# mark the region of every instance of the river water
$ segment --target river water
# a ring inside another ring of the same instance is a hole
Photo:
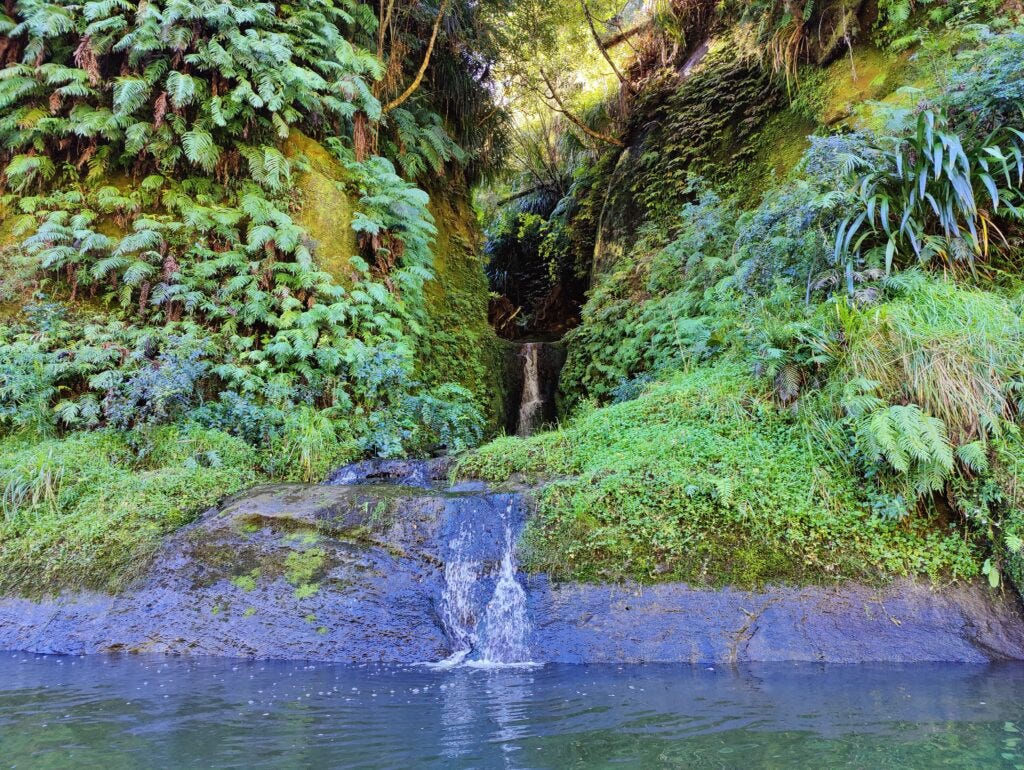
[[[0,652],[0,768],[402,768],[743,768],[1012,768],[1024,766],[1024,665],[843,666],[777,665],[722,669],[682,666],[548,666],[532,668],[375,668],[201,659],[126,657],[50,657]]]

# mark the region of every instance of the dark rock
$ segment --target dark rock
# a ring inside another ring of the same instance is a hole
[[[445,456],[426,460],[390,459],[370,459],[351,464],[334,471],[327,479],[325,483],[329,485],[376,484],[386,482],[410,486],[427,487],[445,480],[454,465],[454,458]]]
[[[808,661],[836,663],[949,661],[978,663],[991,660],[1024,658],[1024,617],[1015,598],[997,595],[978,583],[934,588],[907,579],[878,590],[850,583],[835,587],[771,588],[756,592],[692,589],[684,585],[626,586],[565,585],[554,589],[542,575],[529,580],[535,630],[534,652],[540,660],[556,662],[685,662],[698,663]]]
[[[452,539],[470,531],[475,557],[485,568],[500,561],[505,517],[518,506],[516,495],[488,493],[471,484],[444,491],[427,486],[425,481],[448,473],[440,462],[424,467],[375,464],[347,470],[355,478],[352,486],[279,485],[258,487],[232,499],[169,539],[148,578],[122,595],[73,594],[42,601],[16,598],[0,599],[0,648],[55,653],[139,652],[404,663],[444,659],[453,649],[437,613]],[[848,583],[835,587],[769,588],[762,591],[700,590],[677,584],[651,586],[555,585],[539,574],[526,580],[531,629],[531,658],[545,662],[671,662],[816,661],[829,662],[984,661],[1007,658],[1024,659],[1024,620],[1017,600],[977,584],[934,587],[911,581],[897,582],[881,590]],[[377,478],[412,480],[421,486],[361,483]],[[483,577],[477,589],[481,606],[492,589]]]

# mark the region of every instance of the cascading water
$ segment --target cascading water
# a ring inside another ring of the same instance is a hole
[[[443,626],[451,639],[453,652],[448,660],[453,663],[460,662],[473,651],[476,644],[476,616],[473,599],[473,594],[480,566],[479,562],[468,559],[453,558],[446,563],[444,573],[444,588],[441,599],[441,618]],[[454,553],[465,553],[465,544],[468,539],[467,532],[463,531],[448,545]]]
[[[341,468],[330,477],[329,485],[361,488],[401,500],[412,510],[420,499],[436,504],[443,500],[443,513],[437,520],[437,529],[424,541],[423,548],[443,562],[435,605],[437,623],[447,640],[448,656],[440,662],[426,664],[446,669],[460,664],[487,667],[529,663],[531,632],[527,596],[519,577],[515,549],[517,537],[525,521],[525,507],[519,493],[490,491],[480,482],[469,482],[446,488],[442,481],[445,475],[441,461],[420,461],[370,460]]]
[[[508,433],[524,437],[532,435],[545,424],[557,420],[556,399],[560,372],[566,357],[565,347],[558,342],[544,341],[532,341],[515,344],[509,348],[509,358],[506,365],[506,382],[508,399],[505,406],[505,425]]]
[[[518,568],[515,553],[516,515],[520,512],[518,495],[481,494],[474,505],[456,498],[449,506],[451,524],[458,527],[448,544],[439,615],[452,646],[452,654],[438,665],[446,667],[467,662],[472,665],[494,666],[529,663],[529,638],[531,630],[527,608],[527,596],[517,577]],[[481,502],[487,502],[486,508],[497,508],[498,520],[481,520]],[[501,547],[500,555],[494,551],[495,547]],[[500,540],[495,536],[500,526]]]
[[[525,437],[533,434],[543,417],[542,409],[544,402],[541,392],[539,356],[541,344],[532,342],[523,344],[523,385],[517,424],[517,435]]]
[[[505,533],[505,548],[494,592],[485,610],[482,661],[497,663],[514,663],[527,661],[529,657],[527,640],[530,628],[526,605],[526,593],[516,578],[515,541],[511,526],[506,522]]]

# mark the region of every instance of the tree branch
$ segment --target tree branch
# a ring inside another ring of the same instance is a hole
[[[608,53],[597,31],[587,0],[580,0],[581,5],[583,10],[594,41],[603,57],[609,65],[617,78],[624,87],[631,91],[632,87],[620,71]]]
[[[624,146],[623,142],[612,136],[596,131],[588,126],[579,118],[573,114],[567,109],[553,84],[543,69],[540,69],[540,75],[548,89],[550,97],[557,106],[551,108],[565,116],[570,122],[592,138],[605,143],[620,147]]]
[[[386,31],[389,27],[395,3],[395,0],[386,0],[387,5],[382,14],[382,19],[379,26],[378,33],[378,57],[383,63],[383,54]],[[382,4],[385,0],[381,0]]]
[[[503,206],[514,201],[535,193],[547,190],[552,190],[548,183],[539,183],[530,187],[500,199],[494,204],[497,206]]]
[[[634,37],[642,32],[652,25],[652,21],[649,20],[607,38],[603,42],[603,48],[606,50],[613,48]]]
[[[382,112],[386,113],[396,108],[402,104],[418,89],[425,75],[434,47],[443,17],[449,0],[442,0],[429,42],[420,67],[414,79],[404,91],[396,98],[383,107]]]

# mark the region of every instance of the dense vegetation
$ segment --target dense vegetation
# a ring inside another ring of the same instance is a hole
[[[626,10],[607,2],[444,2],[432,5],[301,0],[298,4],[18,0],[0,15],[0,163],[2,174],[0,361],[0,588],[29,591],[76,584],[114,589],[140,572],[159,540],[221,496],[264,478],[317,481],[332,467],[359,457],[465,452],[499,424],[500,348],[484,321],[488,298],[478,251],[486,261],[492,323],[504,337],[565,334],[560,428],[529,439],[501,438],[463,457],[461,471],[489,479],[548,478],[525,540],[533,566],[565,576],[753,584],[926,575],[938,580],[976,577],[1024,586],[1024,509],[1018,485],[1024,384],[1024,115],[1024,34],[1009,7],[961,0],[880,3],[674,0]],[[472,187],[487,240],[481,248],[467,200]]]
[[[1021,269],[1024,120],[1019,106],[1024,84],[1024,34],[996,9],[950,2],[918,7],[881,3],[878,19],[841,4],[805,8],[802,21],[754,2],[739,10],[674,4],[627,61],[628,81],[578,108],[610,142],[593,142],[573,126],[525,125],[523,142],[562,147],[559,181],[523,196],[486,199],[495,209],[491,234],[496,266],[543,264],[553,285],[567,265],[592,275],[581,324],[565,337],[570,355],[561,379],[564,426],[528,440],[501,439],[463,461],[464,471],[495,480],[516,474],[557,479],[541,493],[527,540],[536,565],[568,576],[746,584],[924,574],[943,579],[985,574],[994,587],[1006,577],[1022,587],[1024,509],[1019,490],[1024,343]],[[508,251],[509,221],[538,242],[527,254]],[[510,187],[540,185],[535,163],[523,162]],[[845,23],[850,34],[837,46],[829,36]]]
[[[443,448],[455,452],[481,440],[488,395],[480,375],[482,310],[443,329],[436,321],[452,298],[432,302],[426,284],[438,281],[433,246],[438,232],[423,185],[444,174],[463,190],[498,153],[497,125],[477,113],[494,110],[484,85],[487,50],[474,38],[471,7],[399,8],[381,24],[373,7],[353,2],[247,3],[114,2],[48,3],[23,0],[0,14],[0,156],[3,190],[4,323],[0,326],[0,429],[3,433],[3,517],[0,523],[0,573],[5,586],[65,582],[98,585],[143,558],[154,537],[172,529],[224,494],[258,477],[317,480],[330,468],[364,454],[391,456]],[[460,372],[429,357],[445,334],[447,353],[465,358]],[[442,18],[455,25],[441,36]]]

